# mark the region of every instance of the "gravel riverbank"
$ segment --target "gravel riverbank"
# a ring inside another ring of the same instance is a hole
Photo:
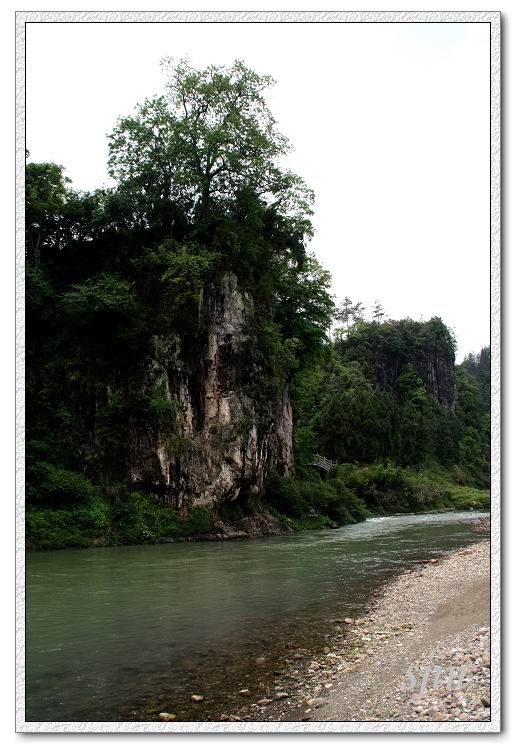
[[[485,541],[456,552],[436,563],[421,564],[417,571],[403,574],[387,586],[370,613],[367,626],[360,625],[351,630],[367,657],[361,657],[357,669],[340,678],[335,693],[321,706],[307,714],[310,720],[383,721],[490,721],[489,547],[489,543]]]
[[[275,671],[277,685],[264,684],[258,691],[241,690],[241,703],[220,716],[223,721],[490,721],[489,541],[485,540],[437,559],[420,562],[415,569],[402,574],[390,582],[377,594],[373,603],[361,618],[343,617],[335,621],[335,632],[327,637],[327,646],[315,657],[308,649],[287,645],[284,668]]]

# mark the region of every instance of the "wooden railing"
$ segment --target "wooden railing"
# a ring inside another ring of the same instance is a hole
[[[312,467],[313,466],[319,467],[329,473],[330,469],[338,463],[320,455],[316,455],[311,463]]]

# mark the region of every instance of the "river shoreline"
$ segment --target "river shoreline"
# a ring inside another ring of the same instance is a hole
[[[425,572],[438,566],[429,562],[455,550],[468,548],[486,536],[474,528],[489,517],[468,511],[431,516],[382,517],[340,529],[297,533],[296,538],[266,538],[223,544],[186,544],[177,548],[101,548],[33,554],[27,560],[28,650],[28,719],[35,721],[158,721],[162,712],[179,722],[206,721],[219,722],[231,717],[244,721],[297,720],[307,715],[308,699],[328,697],[339,680],[335,673],[361,652],[354,632],[371,611],[384,586],[413,567]],[[61,622],[65,609],[70,621]]]
[[[435,559],[427,559],[396,577],[379,590],[361,616],[339,618],[323,652],[307,654],[306,649],[288,646],[286,668],[273,687],[267,685],[260,700],[228,711],[220,717],[224,721],[490,721],[490,641],[489,618],[490,592],[490,540],[483,540],[467,548],[460,548]],[[490,520],[480,518],[474,527],[486,532]],[[449,690],[447,684],[452,668],[458,669]],[[464,677],[460,688],[457,688],[459,669]],[[440,679],[434,676],[439,666],[442,670]]]
[[[93,548],[126,547],[202,542],[223,542],[289,535],[294,535],[299,532],[312,531],[312,529],[294,529],[285,524],[268,512],[264,512],[244,518],[238,527],[220,520],[213,531],[185,536],[162,538],[143,543],[134,543],[120,542],[107,538],[96,538],[84,546],[71,546],[59,548],[49,548],[27,541],[24,548],[28,552],[47,552],[69,550],[85,550]],[[452,512],[462,513],[471,512],[485,514],[490,512],[490,508],[479,508],[466,507],[462,508],[425,510],[414,512],[374,513],[368,519],[440,514]],[[313,530],[323,530],[328,528],[324,527]]]

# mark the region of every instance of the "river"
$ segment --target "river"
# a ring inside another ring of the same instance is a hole
[[[483,537],[470,526],[478,514],[457,512],[441,514],[377,518],[342,528],[245,541],[184,543],[146,546],[129,546],[29,553],[27,557],[26,602],[26,720],[31,721],[116,721],[157,720],[159,710],[174,711],[181,720],[216,720],[244,687],[257,687],[260,679],[279,672],[287,641],[318,651],[324,644],[332,619],[359,615],[375,591],[389,578],[419,559],[434,557],[450,549],[467,545]],[[190,703],[192,693],[206,696],[202,705]],[[257,668],[257,657],[266,657],[266,668]]]

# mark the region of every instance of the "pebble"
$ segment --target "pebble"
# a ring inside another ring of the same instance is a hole
[[[159,714],[159,718],[164,721],[174,721],[178,718],[175,714],[167,712],[162,712]]]
[[[374,695],[375,688],[370,681],[386,663],[396,660],[402,670],[407,662],[406,652],[407,642],[414,642],[424,637],[432,612],[428,610],[429,597],[433,592],[441,597],[453,597],[455,591],[489,573],[489,543],[483,540],[471,547],[470,551],[428,560],[436,568],[420,567],[418,572],[408,571],[401,574],[383,588],[364,617],[356,619],[348,617],[332,621],[336,632],[342,632],[339,625],[348,624],[345,634],[326,635],[328,642],[320,655],[313,656],[308,649],[287,654],[284,671],[274,671],[275,676],[283,676],[284,686],[272,690],[265,682],[259,685],[264,697],[245,709],[247,720],[280,720],[294,705],[301,720],[308,720],[308,714],[329,702],[328,720],[429,721],[481,721],[490,719],[490,681],[489,628],[485,626],[472,627],[451,639],[447,638],[440,645],[437,640],[428,653],[417,660],[419,666],[468,667],[462,690],[446,689],[447,673],[441,686],[410,702],[410,694],[399,685],[393,684]],[[346,710],[347,719],[333,717],[336,704]],[[267,660],[263,656],[255,661],[258,666],[264,666]],[[272,701],[289,700],[269,710]],[[286,650],[294,650],[294,643],[287,643]],[[317,712],[309,718],[323,719]],[[415,583],[414,575],[423,579]]]

